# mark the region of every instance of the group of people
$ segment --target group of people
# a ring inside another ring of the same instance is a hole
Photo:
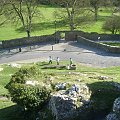
[[[52,64],[53,59],[52,58],[50,55],[48,60],[49,62],[49,64]],[[60,59],[58,56],[56,59],[57,65],[59,65]],[[73,61],[71,57],[70,59],[70,65],[74,64],[73,63]]]
[[[53,61],[51,56],[50,55],[48,60],[50,65],[51,63],[52,65],[52,61]],[[57,65],[59,65],[59,61],[60,61],[59,57],[56,58]]]

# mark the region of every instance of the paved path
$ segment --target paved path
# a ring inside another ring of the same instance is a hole
[[[82,63],[93,66],[94,67],[103,67],[116,66],[120,66],[120,54],[116,54],[106,53],[107,52],[97,50],[93,48],[92,50],[91,48],[81,45],[79,44],[81,43],[72,42],[68,42],[70,43],[61,43],[54,45],[50,44],[38,46],[37,47],[33,46],[30,48],[32,48],[31,50],[28,48],[24,48],[23,47],[22,52],[18,52],[18,50],[11,50],[10,54],[8,51],[1,51],[0,55],[0,64],[12,62],[23,62],[21,63],[28,62],[45,61],[49,60],[48,59],[48,56],[52,56],[55,60],[57,56],[59,56],[61,60],[69,60],[70,56],[74,61],[81,63]],[[53,45],[53,51],[51,50],[52,48]]]

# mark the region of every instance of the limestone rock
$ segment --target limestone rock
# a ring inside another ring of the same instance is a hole
[[[14,68],[16,67],[17,68],[21,68],[21,65],[16,63],[10,63],[12,64],[7,64],[10,66]]]
[[[114,112],[118,114],[120,114],[120,97],[118,98],[114,101],[113,108],[113,112]]]
[[[72,85],[72,87],[71,88],[67,90],[63,90],[59,91],[53,95],[52,96],[49,103],[49,107],[56,120],[64,120],[73,119],[81,113],[84,109],[84,108],[88,108],[90,104],[90,99],[91,93],[86,85],[76,86],[78,85]]]
[[[120,120],[116,117],[118,116],[114,113],[110,113],[112,114],[108,114],[106,118],[106,120]]]
[[[65,90],[66,88],[66,84],[68,83],[59,83],[55,85],[55,88],[58,90]]]
[[[106,118],[106,120],[120,120],[120,97],[115,100],[113,105],[113,109],[112,113],[108,114]]]
[[[26,85],[30,85],[34,86],[39,84],[39,82],[37,81],[28,80],[27,82],[26,80]]]
[[[0,68],[0,71],[3,71],[3,68]]]

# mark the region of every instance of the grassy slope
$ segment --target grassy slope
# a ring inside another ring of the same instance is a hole
[[[50,76],[52,75],[55,79],[54,81],[55,83],[59,81],[60,82],[69,82],[71,84],[75,83],[78,84],[84,83],[93,84],[92,87],[95,89],[103,88],[112,89],[111,87],[103,83],[106,83],[97,79],[97,77],[101,75],[103,76],[107,76],[110,78],[107,80],[108,82],[112,81],[120,83],[120,77],[119,70],[120,72],[120,67],[103,68],[103,69],[98,68],[94,68],[79,64],[77,64],[77,70],[75,70],[75,72],[79,72],[82,74],[80,75],[71,75],[65,73],[74,72],[74,71],[67,70],[63,70],[47,69],[43,69],[41,70],[42,67],[44,67],[43,63],[39,63],[37,66],[40,70],[42,73],[46,73],[49,77]],[[23,119],[20,116],[20,112],[18,107],[13,104],[10,100],[0,100],[0,120],[13,120],[17,119],[19,120],[20,118]],[[4,87],[9,81],[11,73],[12,74],[19,69],[15,68],[11,68],[10,66],[6,65],[1,65],[0,67],[4,68],[4,70],[0,72],[0,92],[1,90],[0,95],[3,95],[3,93],[7,95],[8,93],[8,92]],[[46,79],[43,77],[37,77],[32,79],[36,79],[40,78],[40,81]],[[63,62],[60,64],[65,65],[70,64],[67,62]],[[77,82],[76,79],[80,79],[81,81],[82,82]],[[32,65],[30,64],[28,64],[27,67]],[[102,84],[97,84],[97,82],[99,82]],[[93,77],[94,78],[89,78],[89,77]],[[17,111],[17,115],[15,115],[16,113]],[[56,64],[55,62],[54,64]],[[19,119],[18,117],[19,115]],[[44,77],[44,74],[43,75]]]
[[[34,19],[34,25],[33,29],[32,36],[36,36],[48,34],[51,34],[55,32],[55,27],[54,23],[55,17],[54,19],[53,14],[56,9],[60,9],[61,8],[57,8],[46,6],[42,6],[39,8],[41,12],[44,16],[44,19],[42,19],[38,18]],[[16,26],[10,23],[10,22],[5,25],[1,27],[0,28],[0,40],[7,40],[16,38],[25,37],[26,35],[26,34],[21,28],[21,26]],[[78,30],[81,30],[89,32],[96,32],[101,33],[103,32],[101,28],[102,25],[106,18],[111,15],[111,11],[109,10],[104,9],[101,11],[99,11],[99,15],[98,20],[99,21],[95,22],[94,21],[90,24],[91,23],[83,25],[78,27]],[[55,25],[57,26],[57,30],[68,30],[68,26],[67,28],[64,24],[60,24],[58,20],[57,19],[58,23]],[[2,19],[1,17],[0,19]]]

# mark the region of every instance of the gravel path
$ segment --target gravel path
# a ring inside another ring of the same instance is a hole
[[[37,47],[33,46],[30,48],[32,48],[31,50],[28,48],[24,48],[23,47],[22,52],[17,52],[19,51],[15,49],[10,52],[6,51],[1,51],[0,55],[0,64],[14,62],[23,62],[21,63],[28,62],[46,61],[48,60],[48,56],[52,56],[55,60],[57,58],[55,57],[60,57],[60,60],[69,60],[70,56],[74,61],[81,63],[82,63],[93,66],[94,67],[105,67],[116,66],[120,66],[120,54],[116,54],[108,53],[92,48],[81,45],[80,44],[80,43],[73,42],[63,43],[64,42],[57,44],[54,45],[50,44],[38,46]],[[52,49],[52,45],[53,47],[53,52]]]

